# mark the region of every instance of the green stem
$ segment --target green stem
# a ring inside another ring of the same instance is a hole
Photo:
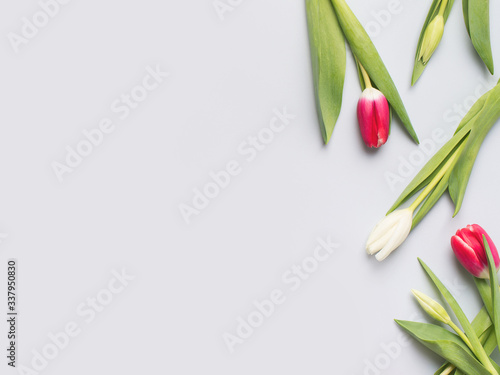
[[[443,0],[440,6],[439,13],[438,15],[443,16],[446,9],[446,8],[448,1],[449,0]]]
[[[452,371],[456,369],[456,367],[454,365],[450,364],[439,374],[442,375],[449,375]]]
[[[369,76],[363,66],[358,62],[359,66],[362,74],[366,89],[367,88],[372,88],[371,80],[370,80]]]
[[[471,350],[472,351],[474,352],[474,347],[473,349],[472,345],[467,337],[460,328],[451,321],[448,324],[460,337]]]

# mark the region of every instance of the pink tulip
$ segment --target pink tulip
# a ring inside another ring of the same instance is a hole
[[[488,263],[483,241],[483,235],[485,236],[491,250],[497,271],[500,269],[500,259],[496,247],[491,239],[481,226],[476,224],[472,225],[469,225],[465,228],[458,230],[456,234],[451,239],[451,246],[456,256],[462,265],[473,275],[478,278],[489,279],[489,274]]]
[[[390,114],[388,101],[380,91],[372,87],[367,87],[363,92],[358,102],[357,111],[358,120],[362,138],[367,146],[377,148],[386,143],[389,133]]]

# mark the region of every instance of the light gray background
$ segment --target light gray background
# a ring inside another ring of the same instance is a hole
[[[23,17],[32,17],[40,8],[36,1],[4,1],[0,6],[1,41],[0,84],[1,109],[0,164],[0,231],[8,236],[0,243],[0,286],[5,291],[7,258],[19,260],[19,365],[30,366],[34,351],[41,351],[50,341],[47,334],[61,331],[73,320],[82,330],[40,373],[55,374],[159,374],[430,374],[441,362],[416,343],[400,346],[401,333],[392,318],[411,319],[419,310],[409,291],[413,287],[434,295],[415,258],[422,257],[457,295],[472,319],[479,307],[473,287],[453,258],[448,239],[460,227],[477,221],[500,241],[499,219],[498,128],[492,130],[479,155],[461,213],[451,221],[452,203],[445,196],[399,250],[381,264],[363,252],[368,234],[424,161],[392,188],[386,180],[387,173],[398,174],[398,168],[418,150],[395,119],[389,142],[377,152],[367,152],[360,139],[354,110],[360,93],[352,57],[348,56],[343,108],[330,145],[322,144],[314,106],[304,0],[242,1],[220,19],[211,0],[171,1],[72,0],[16,54],[6,35],[20,32]],[[491,77],[475,54],[464,27],[460,1],[454,5],[441,45],[417,85],[410,89],[414,50],[430,3],[401,0],[388,21],[389,0],[353,1],[348,2],[362,23],[370,27],[374,41],[399,90],[421,140],[431,144],[433,130],[440,127],[448,137],[457,125],[448,118],[457,107],[472,104],[471,94],[491,88],[499,77]],[[82,130],[96,128],[103,117],[114,118],[117,128],[60,184],[50,164],[64,161],[67,146],[75,147],[83,138]],[[188,225],[179,213],[179,204],[191,202],[194,190],[210,182],[210,172],[222,170],[231,159],[239,162],[242,172]],[[287,300],[231,354],[223,341],[224,332],[235,334],[238,319],[254,312],[253,301],[267,299],[275,288],[284,291]],[[121,121],[109,110],[112,102],[141,82],[148,66],[158,66],[171,74],[126,120]],[[250,163],[238,153],[238,146],[247,138],[267,127],[275,109],[285,108],[297,117]],[[312,254],[318,239],[329,237],[340,246],[295,292],[281,279],[285,272]],[[106,288],[114,270],[125,270],[136,278],[89,324],[76,313],[77,307]],[[492,16],[492,39],[496,69],[500,69],[500,23]],[[498,2],[491,2],[491,15],[500,12]],[[2,359],[2,373],[13,373]],[[368,370],[375,363],[384,368]],[[1,333],[2,349],[7,340]]]

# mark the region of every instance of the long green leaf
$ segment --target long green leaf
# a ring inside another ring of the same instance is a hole
[[[345,40],[334,10],[330,0],[306,0],[306,6],[308,25],[312,68],[315,91],[316,106],[323,139],[326,145],[330,140],[341,109],[346,65],[346,51]]]
[[[419,142],[401,98],[391,77],[370,38],[352,11],[344,0],[332,0],[333,5],[341,27],[353,53],[367,72],[374,83],[378,88],[386,97],[388,101],[400,119],[407,131],[416,143]]]
[[[475,102],[471,108],[462,119],[456,129],[455,134],[457,133],[464,127],[474,120],[479,114],[482,110],[483,109],[487,99],[491,90],[490,90],[484,94]]]
[[[491,47],[489,17],[489,0],[468,0],[468,12],[469,32],[471,40],[477,52],[487,67],[491,74],[494,74],[494,66]]]
[[[481,344],[471,324],[463,311],[455,299],[447,289],[427,265],[420,259],[419,260],[420,264],[446,300],[455,314],[469,340],[474,351],[474,353],[483,364],[487,363],[491,363],[489,358]]]
[[[423,72],[427,64],[423,64],[423,62],[418,59],[422,45],[423,38],[426,30],[429,24],[434,18],[438,13],[440,4],[442,0],[434,0],[430,8],[423,26],[420,34],[417,46],[415,57],[414,67],[411,84],[413,86],[419,78]],[[455,0],[449,0],[446,7],[445,11],[443,15],[444,21],[446,25],[446,23]]]
[[[432,324],[421,323],[396,320],[397,324],[407,331],[412,336],[424,345],[446,360],[470,375],[491,375],[489,371],[477,360],[469,349],[458,336],[443,328]]]
[[[449,193],[455,205],[455,211],[454,216],[460,211],[463,201],[470,176],[477,156],[481,146],[488,133],[496,122],[500,116],[500,85],[496,85],[493,89],[482,96],[486,99],[480,111],[469,121],[471,132],[467,140],[467,144],[451,174],[449,185]]]
[[[464,18],[465,25],[470,38],[469,16],[469,0],[462,0],[462,6]]]
[[[490,286],[488,284],[485,279],[474,278],[475,283],[480,295],[482,300],[483,300],[484,306],[490,317],[494,316],[493,315],[493,308],[491,292]]]
[[[495,333],[497,342],[500,342],[500,293],[498,281],[497,271],[490,247],[486,238],[483,234],[483,242],[487,257],[488,261],[491,291],[492,301],[493,307],[492,311],[493,315],[492,318],[495,329]]]

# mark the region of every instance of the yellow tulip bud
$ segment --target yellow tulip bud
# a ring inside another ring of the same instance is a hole
[[[419,60],[422,60],[423,64],[426,64],[436,49],[440,42],[442,38],[444,30],[444,19],[442,15],[437,15],[429,24],[426,29],[422,42],[419,54]]]
[[[437,320],[445,324],[448,324],[452,321],[446,310],[437,302],[423,293],[416,290],[412,290],[412,292],[416,298],[420,305],[428,315]]]

